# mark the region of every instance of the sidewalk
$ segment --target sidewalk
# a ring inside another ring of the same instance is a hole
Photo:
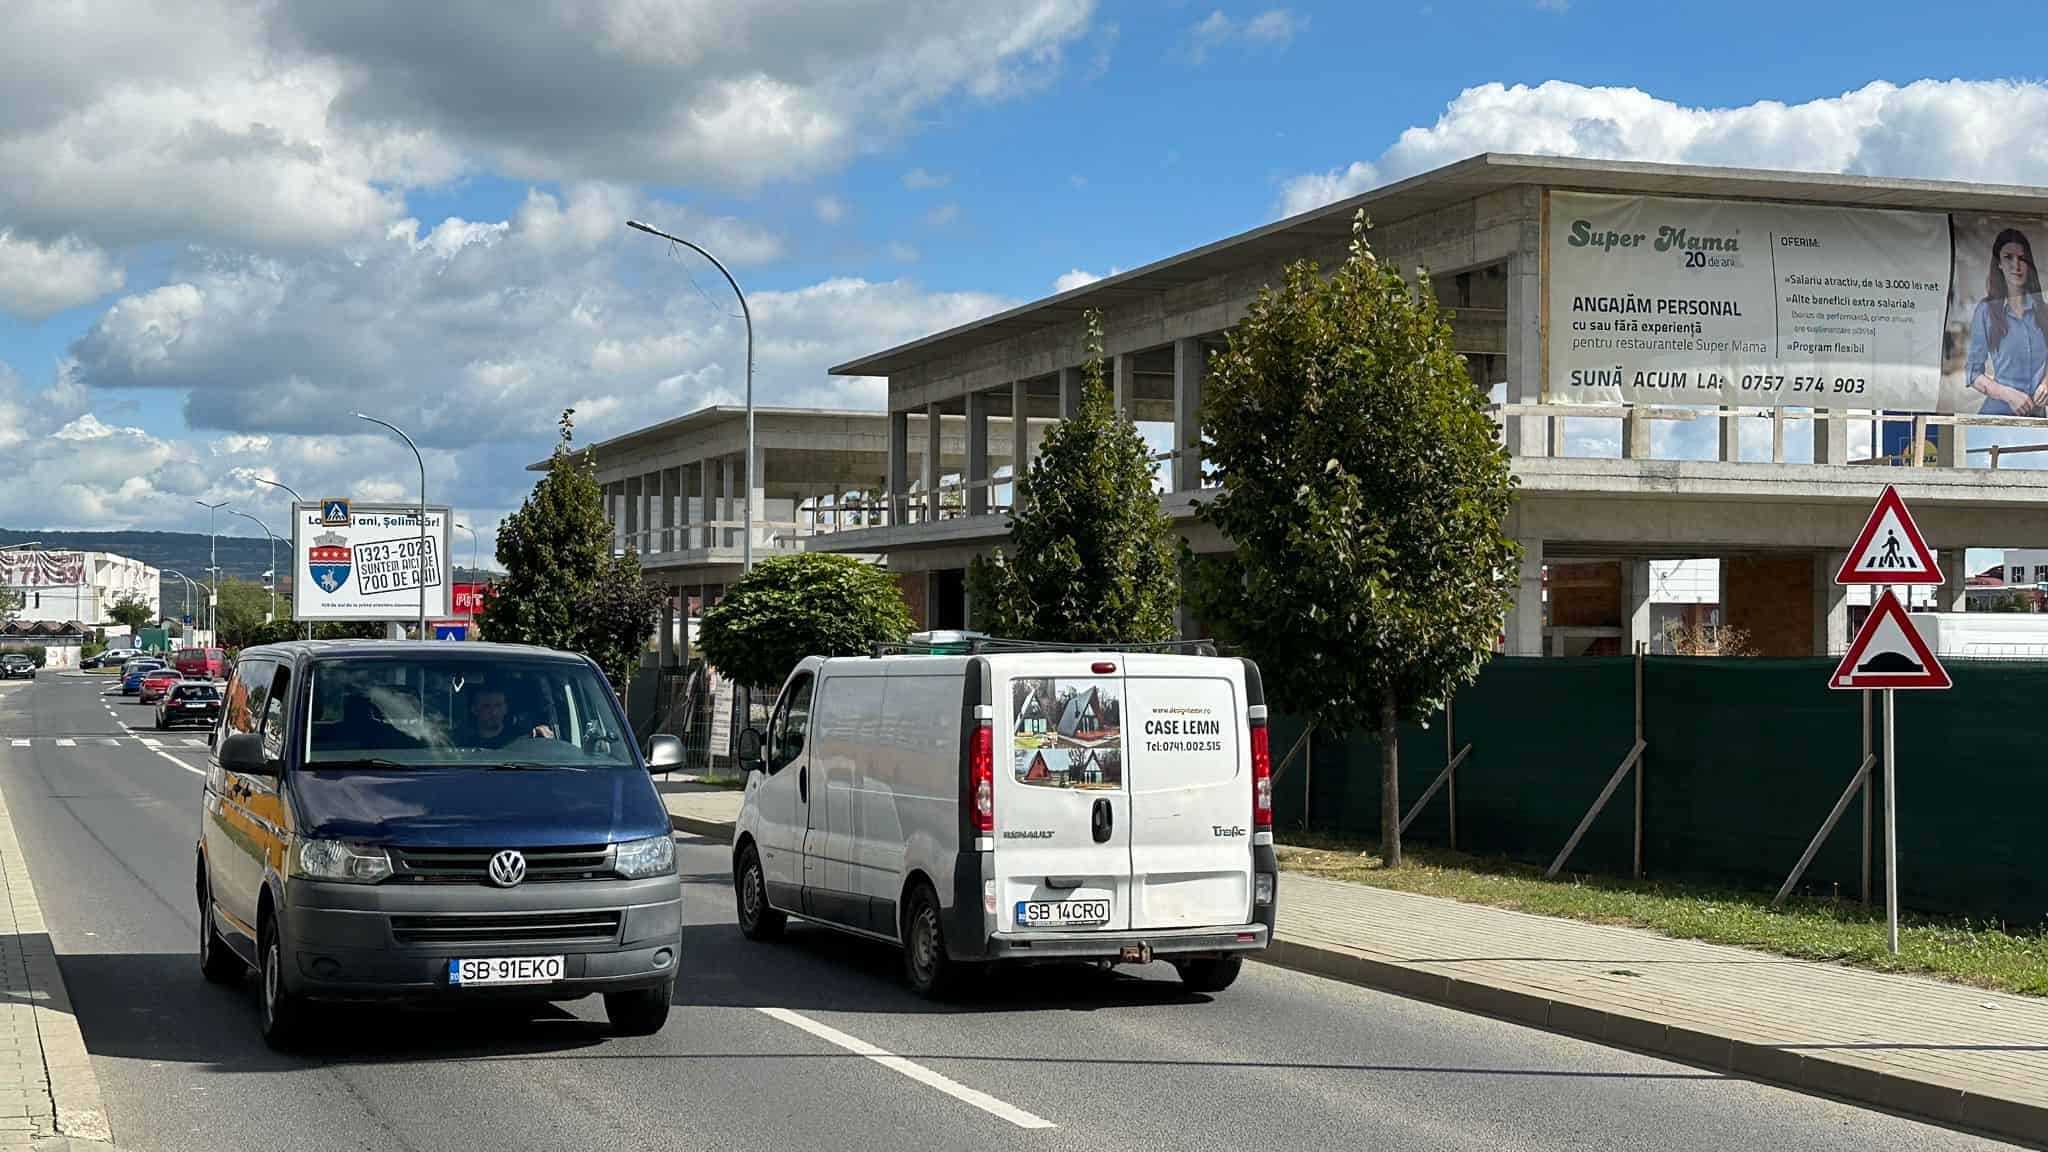
[[[41,1146],[55,1137],[75,1142],[109,1142],[112,1138],[95,1077],[42,917],[41,909],[4,800],[0,795],[0,1152]]]
[[[2014,1139],[2048,1144],[2048,1001],[1672,938],[1645,931],[1551,918],[1283,872],[1277,937],[1260,959],[1271,964],[1394,992],[1738,1075]],[[729,841],[741,794],[673,783],[663,790],[676,828]]]

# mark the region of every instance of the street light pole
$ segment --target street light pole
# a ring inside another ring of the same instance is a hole
[[[453,525],[457,530],[469,532],[472,538],[472,575],[479,571],[477,560],[478,550],[478,537],[474,530],[467,525],[458,522]]]
[[[423,457],[416,445],[406,433],[393,424],[357,411],[356,417],[379,425],[397,434],[414,451],[420,474],[419,526],[419,552],[416,558],[419,568],[417,579],[419,599],[418,638],[422,642],[432,639],[427,630],[426,595],[427,530],[426,513],[426,476]]]
[[[192,614],[191,605],[193,597],[193,581],[180,571],[171,569],[160,570],[165,574],[176,576],[182,580],[186,587],[186,611],[184,615],[189,618]],[[182,638],[189,640],[189,635]]]
[[[276,603],[276,584],[275,553],[277,538],[262,521],[247,513],[234,509],[233,514],[249,520],[259,526],[270,539],[271,547],[270,592],[270,617],[274,622]]]
[[[628,219],[629,227],[689,248],[713,263],[730,284],[739,300],[746,329],[745,396],[745,530],[743,534],[743,573],[751,572],[754,511],[753,500],[756,478],[755,443],[755,415],[753,394],[754,339],[750,310],[744,294],[736,280],[723,264],[707,250],[692,242],[659,230],[641,222]]]
[[[223,501],[212,505],[195,498],[195,503],[209,509],[209,536],[210,540],[209,573],[213,582],[209,595],[208,629],[210,646],[218,646],[217,621],[218,578],[217,551],[217,538],[214,527],[214,515],[217,510],[227,506],[231,501]]]
[[[281,489],[289,493],[294,502],[294,529],[296,541],[297,524],[296,520],[297,512],[296,505],[304,503],[303,498],[295,489],[281,482],[261,477],[255,477],[259,482]],[[313,625],[309,619],[306,623],[306,639],[311,640]],[[273,571],[272,575],[273,589],[277,578],[273,564]],[[295,574],[296,572],[296,558],[295,560]],[[295,591],[296,589],[296,575],[295,577]]]

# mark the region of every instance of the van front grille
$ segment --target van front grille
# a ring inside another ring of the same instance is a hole
[[[403,883],[489,883],[488,864],[501,848],[472,848],[410,847],[390,849],[395,881]],[[606,845],[519,849],[527,864],[523,883],[550,882],[599,879],[613,877],[613,847]]]
[[[397,915],[390,918],[394,939],[401,945],[500,945],[563,942],[607,942],[617,938],[623,913],[618,910],[581,912]]]

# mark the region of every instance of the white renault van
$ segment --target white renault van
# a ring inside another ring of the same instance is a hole
[[[765,734],[750,730],[740,737],[748,777],[733,846],[739,926],[753,940],[772,938],[792,915],[904,947],[906,980],[920,993],[938,995],[969,966],[990,961],[1172,962],[1190,988],[1217,992],[1234,981],[1245,953],[1266,947],[1275,923],[1277,868],[1271,833],[1271,770],[1261,678],[1254,663],[1237,659],[968,639],[966,654],[805,659],[784,685]]]

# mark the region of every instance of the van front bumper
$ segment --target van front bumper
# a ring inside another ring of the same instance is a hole
[[[443,997],[569,1000],[592,994],[658,986],[676,979],[681,960],[681,893],[677,876],[635,881],[612,880],[529,884],[507,890],[480,885],[350,885],[293,879],[281,915],[284,945],[294,954],[286,975],[293,992],[324,1000],[411,1000]],[[445,926],[472,919],[502,923],[579,914],[617,918],[609,937],[491,939],[491,931],[481,929],[464,939],[420,941],[419,925]],[[545,983],[467,987],[449,981],[451,959],[562,956],[563,978]]]
[[[1236,953],[1262,950],[1269,943],[1270,930],[1263,922],[1235,926],[1110,932],[1099,931],[1000,933],[988,937],[987,958],[992,960],[1071,959],[1121,959],[1127,949],[1138,948],[1153,957],[1164,958],[1180,955]]]

